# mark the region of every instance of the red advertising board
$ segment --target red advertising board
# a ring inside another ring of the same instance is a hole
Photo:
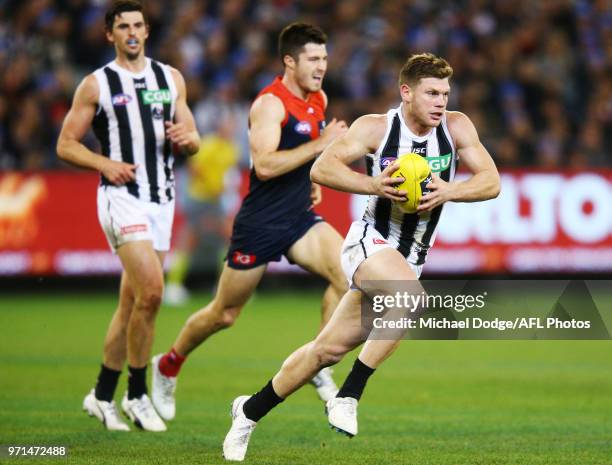
[[[544,172],[520,170],[502,173],[502,193],[496,200],[480,203],[450,203],[445,206],[435,244],[427,262],[426,271],[430,273],[505,272],[512,273],[535,272],[612,272],[612,170],[576,172]],[[88,172],[67,171],[63,172],[29,173],[0,173],[0,275],[58,275],[116,273],[121,268],[118,259],[110,251],[98,224],[96,206],[97,174]],[[324,189],[324,202],[316,209],[344,235],[351,222],[363,214],[365,197]],[[177,224],[182,220],[179,210]],[[284,267],[271,267],[278,270]]]

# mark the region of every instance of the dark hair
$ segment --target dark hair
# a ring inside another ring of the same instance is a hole
[[[114,21],[116,16],[120,15],[125,12],[137,11],[141,12],[146,23],[148,23],[147,19],[144,12],[143,6],[141,2],[137,0],[118,0],[113,2],[111,7],[107,11],[105,15],[105,26],[107,31],[111,32],[113,27]]]
[[[430,77],[441,79],[449,78],[453,75],[453,70],[449,63],[444,59],[436,56],[430,53],[423,53],[410,56],[400,71],[399,80],[400,85],[404,84],[413,85],[417,84],[420,79]]]
[[[297,61],[299,55],[305,45],[309,43],[324,44],[327,42],[327,35],[319,28],[309,24],[296,22],[288,25],[280,32],[278,43],[278,52],[282,63],[285,56],[289,55]]]

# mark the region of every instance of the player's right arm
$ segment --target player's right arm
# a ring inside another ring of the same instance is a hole
[[[116,185],[124,184],[135,179],[135,173],[136,165],[111,160],[106,157],[91,151],[80,142],[85,135],[95,116],[99,94],[99,89],[97,81],[94,75],[88,75],[79,85],[74,96],[72,106],[65,119],[59,136],[56,149],[59,158],[73,165],[99,171],[111,182]]]
[[[316,157],[331,142],[346,131],[346,122],[332,120],[318,138],[300,145],[294,149],[286,150],[278,150],[281,136],[281,124],[285,117],[285,108],[280,99],[272,94],[264,94],[257,99],[252,106],[249,117],[250,121],[249,141],[252,158],[256,175],[260,180],[265,181],[282,175],[297,168]]]
[[[403,182],[404,178],[392,178],[391,174],[399,168],[399,162],[395,162],[386,167],[378,176],[372,177],[353,170],[349,165],[369,153],[374,153],[380,144],[386,132],[386,115],[366,115],[357,119],[351,126],[345,135],[337,139],[328,146],[314,164],[311,171],[311,180],[315,182],[337,190],[359,194],[375,195],[397,201],[406,201],[406,191],[397,191],[394,186]]]

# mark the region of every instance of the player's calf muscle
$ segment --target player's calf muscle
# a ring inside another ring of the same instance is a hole
[[[333,365],[339,362],[350,349],[344,346],[334,345],[323,343],[318,343],[315,341],[309,352],[316,361],[317,366],[321,368]]]

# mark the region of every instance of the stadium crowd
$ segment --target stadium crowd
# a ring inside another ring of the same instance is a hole
[[[459,108],[473,119],[483,140],[501,167],[534,166],[547,168],[609,166],[612,159],[612,108],[612,11],[607,0],[439,0],[337,0],[209,0],[145,0],[152,31],[146,54],[179,68],[187,80],[190,103],[202,136],[215,131],[216,122],[234,119],[234,139],[241,149],[241,161],[248,163],[246,132],[249,100],[282,69],[274,48],[278,32],[288,23],[298,19],[319,25],[328,33],[330,60],[324,87],[330,98],[329,116],[352,120],[359,114],[384,111],[398,102],[396,77],[399,67],[411,52],[430,51],[446,57],[455,69],[449,109]],[[62,167],[55,154],[55,142],[75,88],[82,77],[113,58],[113,49],[105,40],[103,18],[106,0],[0,0],[0,169],[46,169]]]

